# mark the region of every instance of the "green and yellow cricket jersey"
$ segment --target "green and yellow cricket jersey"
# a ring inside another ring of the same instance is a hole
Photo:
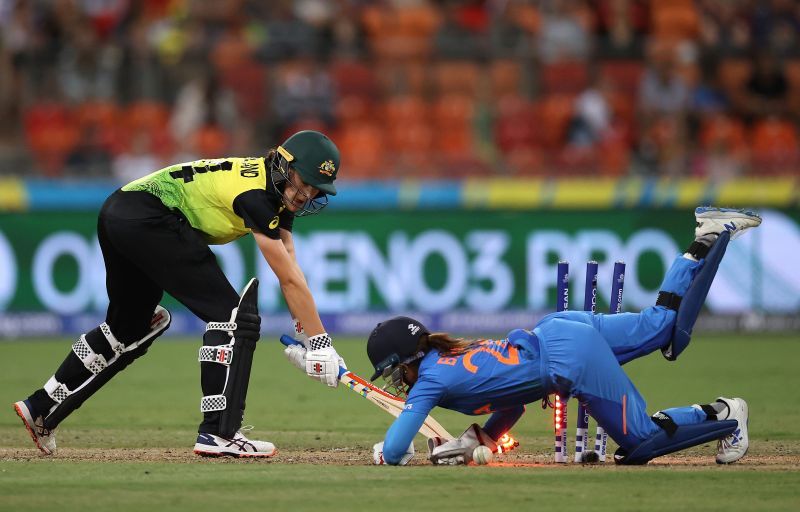
[[[279,239],[279,229],[291,230],[294,214],[284,207],[280,198],[274,189],[263,157],[206,159],[169,166],[121,187],[123,191],[145,191],[159,198],[166,207],[179,210],[194,228],[202,232],[208,244],[224,244],[239,238],[254,230],[274,239]]]

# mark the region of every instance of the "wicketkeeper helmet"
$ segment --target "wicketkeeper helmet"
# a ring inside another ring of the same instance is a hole
[[[425,353],[417,351],[421,336],[431,334],[422,323],[410,317],[399,316],[377,324],[368,338],[367,347],[368,356],[375,369],[375,373],[370,377],[373,381],[381,376],[387,377],[399,364],[407,364],[423,357]]]

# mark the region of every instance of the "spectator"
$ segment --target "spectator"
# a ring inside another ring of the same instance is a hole
[[[539,38],[539,55],[543,62],[549,63],[561,60],[585,60],[588,56],[590,48],[589,37],[585,26],[581,23],[579,6],[577,0],[552,0],[549,5],[549,9],[545,9]]]
[[[612,124],[612,111],[609,99],[613,91],[612,85],[606,80],[595,78],[588,88],[577,97],[574,107],[574,115],[571,121],[568,140],[570,144],[578,146],[591,146],[601,141],[606,135]]]
[[[753,71],[746,84],[742,107],[746,116],[751,120],[755,118],[783,114],[789,109],[787,104],[789,89],[788,82],[781,62],[767,49],[763,49],[755,53],[753,64]]]
[[[209,123],[217,124],[224,130],[231,130],[237,125],[238,115],[235,99],[232,92],[222,87],[217,76],[212,72],[207,72],[205,76],[191,80],[185,84],[178,94],[170,122],[170,128],[174,139],[179,141],[188,139],[202,127]]]
[[[689,89],[683,78],[676,71],[676,65],[673,52],[668,48],[657,48],[649,67],[643,75],[639,92],[639,103],[640,113],[646,118],[662,115],[684,116],[688,104],[689,96]]]
[[[649,13],[647,4],[641,0],[600,0],[596,8],[595,29],[597,34],[596,47],[596,54],[602,58],[611,59],[640,59],[648,26]]]

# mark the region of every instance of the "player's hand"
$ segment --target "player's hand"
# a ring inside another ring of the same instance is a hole
[[[375,465],[385,465],[386,463],[383,457],[383,451],[384,441],[377,443],[373,446],[373,461]],[[398,464],[402,466],[407,465],[409,461],[414,457],[415,451],[413,441],[412,442],[401,459]]]
[[[295,367],[304,372],[306,368],[306,355],[307,351],[305,347],[301,345],[291,345],[284,348],[284,353],[287,358]]]
[[[339,382],[338,378],[340,366],[346,368],[344,361],[338,354],[332,345],[331,337],[327,333],[323,333],[318,335],[310,337],[308,341],[310,349],[305,353],[305,368],[307,375],[326,384],[330,387],[337,387]]]
[[[494,440],[490,437],[476,424],[472,424],[462,435],[457,438],[439,445],[432,447],[430,458],[431,462],[436,465],[462,465],[467,464],[472,461],[472,456],[475,448],[481,445],[489,447],[493,452],[497,452],[497,446]]]

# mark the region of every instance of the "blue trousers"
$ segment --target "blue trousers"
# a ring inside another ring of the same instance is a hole
[[[585,405],[589,413],[608,433],[617,444],[629,450],[658,432],[659,428],[649,417],[645,401],[623,370],[621,365],[631,360],[648,354],[664,346],[670,339],[677,313],[662,306],[652,306],[638,313],[625,313],[610,315],[571,311],[549,314],[538,323],[534,331],[547,354],[549,379],[558,387],[559,394],[577,397]],[[664,277],[661,290],[684,296],[698,268],[698,263],[678,256]],[[671,416],[678,425],[698,423],[706,419],[705,413],[694,407],[681,407],[663,411]]]

